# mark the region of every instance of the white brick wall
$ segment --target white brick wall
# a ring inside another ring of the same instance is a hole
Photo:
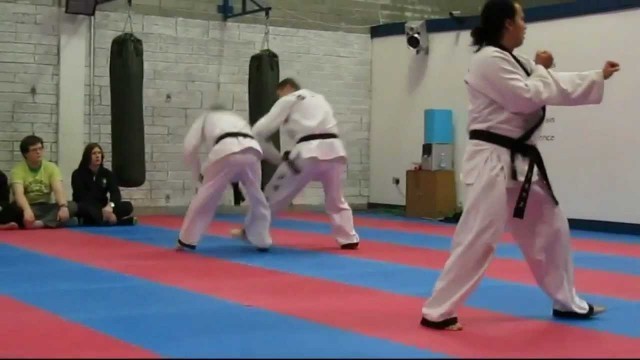
[[[48,158],[55,161],[57,157],[56,149],[57,139],[57,124],[58,24],[57,9],[53,7],[0,2],[0,169],[8,175],[14,164],[22,159],[19,149],[19,143],[22,138],[35,132],[44,139]],[[36,91],[32,95],[32,88]]]
[[[247,81],[250,57],[261,48],[264,26],[232,24],[175,18],[134,15],[133,20],[134,33],[143,40],[145,64],[144,92],[147,160],[147,182],[140,188],[123,190],[125,195],[133,199],[138,206],[165,206],[167,194],[171,197],[170,205],[186,205],[194,193],[188,170],[182,163],[181,145],[187,128],[200,112],[215,102],[220,102],[248,117]],[[351,203],[365,204],[368,197],[368,143],[370,84],[370,38],[364,35],[279,28],[271,28],[270,46],[280,57],[281,77],[294,76],[306,87],[324,93],[334,105],[350,157],[345,193]],[[112,39],[121,34],[127,14],[102,12],[96,15],[95,99],[93,140],[102,143],[106,150],[110,149],[108,57]],[[320,204],[324,196],[318,184],[313,184],[293,202],[301,204]],[[165,101],[168,94],[172,97],[170,102]]]
[[[166,197],[170,196],[169,204],[179,206],[188,204],[194,192],[188,171],[182,163],[181,145],[187,128],[199,113],[213,103],[222,103],[248,117],[248,69],[250,57],[261,48],[264,26],[214,22],[166,17],[133,15],[133,32],[143,40],[145,52],[145,77],[144,90],[147,162],[147,182],[137,189],[124,189],[124,196],[131,198],[136,206],[167,206]],[[34,132],[45,139],[49,159],[56,162],[58,85],[58,16],[62,10],[51,6],[54,0],[0,0],[0,154],[0,169],[6,172],[21,158],[18,145],[21,138]],[[368,139],[370,99],[370,40],[368,35],[279,28],[271,28],[270,48],[280,55],[281,77],[294,76],[306,87],[324,94],[333,104],[350,157],[345,193],[349,201],[355,204],[365,204],[368,197]],[[95,57],[93,137],[89,140],[89,68],[86,69],[85,142],[91,140],[101,143],[106,151],[110,152],[110,100],[108,59],[111,42],[124,28],[126,14],[99,12],[96,16],[96,44]],[[294,201],[301,204],[320,204],[324,196],[318,184],[313,184]],[[167,94],[171,94],[171,102],[166,101]],[[63,174],[68,182],[71,174]],[[36,91],[35,95],[30,94],[33,86]],[[283,147],[292,145],[284,141]]]

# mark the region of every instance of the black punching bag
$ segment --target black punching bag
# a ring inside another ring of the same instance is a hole
[[[250,58],[248,88],[249,110],[249,120],[252,126],[263,116],[266,115],[277,100],[276,88],[279,81],[279,58],[277,54],[271,50],[265,49],[255,54]],[[262,187],[263,189],[273,175],[277,167],[263,160],[262,165]],[[279,151],[280,149],[280,139],[278,131],[269,139]]]
[[[121,187],[137,187],[143,185],[146,177],[144,129],[143,85],[144,67],[142,41],[131,33],[123,33],[112,40],[110,55],[110,73],[111,117],[112,169]]]
[[[246,200],[239,186],[239,183],[235,182],[237,183],[232,183],[233,197],[234,205],[239,205],[245,201]]]

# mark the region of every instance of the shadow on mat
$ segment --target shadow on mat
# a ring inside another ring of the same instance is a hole
[[[259,257],[270,256],[284,256],[288,257],[295,253],[296,258],[309,258],[316,257],[320,254],[313,251],[299,250],[285,247],[273,246],[266,252],[261,252],[251,245],[240,242],[237,244],[221,245],[223,244],[203,244],[199,245],[195,253],[210,255],[216,257],[230,257],[241,256],[246,257],[247,255]],[[335,250],[340,250],[335,247],[323,246],[324,247],[313,248],[312,250],[328,251]]]

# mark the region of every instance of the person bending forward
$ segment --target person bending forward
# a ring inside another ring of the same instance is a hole
[[[288,78],[281,81],[277,87],[279,99],[269,112],[254,125],[252,131],[262,146],[267,160],[279,166],[264,189],[271,211],[272,217],[287,207],[290,203],[304,188],[310,181],[319,181],[323,187],[325,198],[325,209],[330,217],[334,238],[342,249],[356,249],[359,244],[359,237],[354,228],[352,210],[343,196],[342,177],[346,170],[347,157],[343,142],[339,138],[337,124],[332,108],[324,96],[306,89],[301,89],[295,80]],[[267,139],[281,127],[289,138],[297,143],[292,150],[285,152],[282,157],[278,150]],[[232,232],[235,236],[241,236],[243,230],[237,229]]]
[[[247,121],[234,112],[213,108],[195,120],[185,138],[184,147],[185,159],[191,170],[194,179],[199,185],[197,193],[189,206],[180,231],[177,249],[190,249],[195,250],[214,215],[225,189],[232,183],[237,182],[243,186],[250,207],[244,223],[247,240],[260,250],[268,250],[272,243],[269,231],[271,217],[268,205],[260,186],[261,180],[261,167],[262,151],[258,143],[251,134],[251,127]],[[204,145],[207,151],[207,159],[202,165],[197,151]]]

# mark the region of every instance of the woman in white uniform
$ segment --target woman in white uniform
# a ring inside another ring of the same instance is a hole
[[[435,329],[462,330],[456,312],[479,283],[507,226],[518,244],[538,284],[553,301],[553,317],[588,318],[603,312],[605,308],[589,304],[575,293],[568,222],[555,197],[540,154],[535,145],[539,130],[545,118],[545,106],[573,106],[601,103],[604,92],[604,81],[620,69],[618,63],[607,61],[602,70],[573,73],[552,72],[553,58],[549,52],[539,51],[533,61],[512,52],[523,44],[526,27],[522,7],[514,0],[488,0],[482,9],[481,24],[472,31],[473,44],[478,47],[465,78],[470,101],[469,114],[469,128],[470,140],[465,153],[460,176],[467,187],[465,207],[453,238],[451,254],[435,286],[432,297],[423,304],[421,325]]]

